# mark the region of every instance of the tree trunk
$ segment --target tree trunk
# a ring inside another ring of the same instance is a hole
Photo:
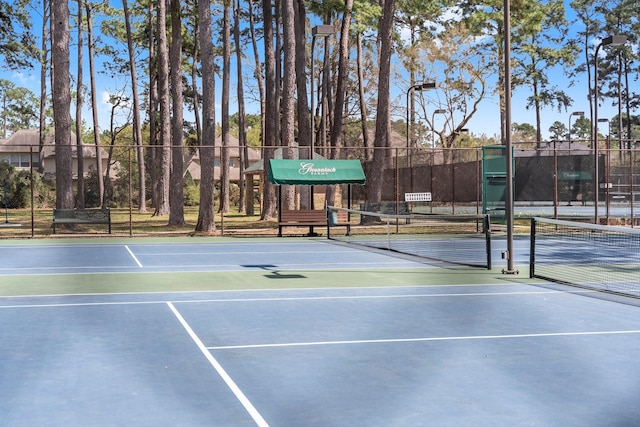
[[[171,0],[170,6],[171,10],[171,26],[172,32],[171,36],[170,61],[171,96],[172,100],[173,116],[171,129],[172,163],[170,178],[170,211],[168,224],[181,226],[185,224],[184,215],[183,177],[184,173],[183,148],[183,111],[182,56],[182,31],[180,5],[180,0]]]
[[[361,122],[363,142],[365,149],[365,156],[363,160],[372,160],[372,147],[368,132],[368,116],[364,83],[364,76],[362,54],[362,36],[359,31],[357,34],[357,69],[358,79],[359,101],[361,117]]]
[[[53,83],[52,93],[55,131],[56,195],[56,207],[69,209],[74,207],[72,172],[71,118],[70,111],[69,36],[69,9],[67,0],[54,0],[53,3],[51,25],[52,23],[52,45]]]
[[[265,110],[265,92],[263,75],[262,64],[259,54],[259,49],[257,43],[253,11],[253,0],[248,0],[249,8],[249,25],[254,56],[254,68],[255,66],[254,76],[256,80],[256,84],[258,88],[260,101],[261,117],[264,118]],[[266,135],[264,127],[265,120],[261,120],[261,134]]]
[[[393,25],[393,20],[395,5],[394,0],[385,0],[383,6],[382,14],[380,22],[380,42],[378,95],[376,128],[374,145],[376,149],[374,151],[372,168],[367,171],[367,175],[366,198],[368,202],[376,203],[381,201],[384,169],[384,163],[386,152],[384,148],[388,147],[388,132],[390,117],[390,84],[391,64]]]
[[[200,116],[200,102],[197,85],[198,78],[198,64],[199,60],[198,43],[194,43],[194,47],[191,70],[191,85],[193,90],[192,101],[193,106],[194,118],[196,130],[196,136],[199,141],[202,135],[202,126]],[[196,33],[200,30],[196,28]]]
[[[242,51],[238,48],[241,44],[240,35],[240,15],[241,1],[238,0],[235,7],[234,20],[234,41],[236,48],[237,87],[238,109],[238,138],[239,144],[238,151],[240,160],[239,169],[239,190],[240,194],[239,207],[239,211],[244,212],[248,215],[253,215],[253,205],[252,201],[246,200],[245,193],[246,181],[244,175],[244,170],[249,166],[248,161],[248,151],[246,134],[243,75]]]
[[[312,159],[311,144],[311,133],[309,107],[309,103],[307,95],[307,58],[305,24],[306,13],[305,8],[304,1],[300,0],[295,0],[294,5],[295,16],[296,60],[295,66],[296,70],[297,102],[297,114],[299,158],[304,159]],[[310,186],[301,186],[299,190],[300,194],[300,209],[311,209],[311,193]],[[313,83],[313,76],[311,80]]]
[[[206,1],[198,1],[199,31],[198,36],[200,45],[202,69],[202,93],[203,97],[202,110],[202,137],[199,142],[200,146],[201,171],[200,200],[198,218],[195,231],[204,232],[214,232],[216,228],[214,220],[214,171],[215,149],[215,102],[214,51],[212,41],[212,28],[211,5]]]
[[[91,90],[92,113],[93,121],[93,134],[96,153],[96,172],[98,183],[98,190],[100,201],[104,200],[104,181],[105,179],[102,162],[102,153],[100,141],[100,136],[98,118],[98,95],[96,85],[94,58],[94,48],[93,39],[91,6],[89,2],[85,3],[87,19],[87,31],[89,59]]]
[[[170,106],[169,79],[169,63],[167,42],[166,21],[166,5],[164,0],[158,1],[156,25],[157,25],[157,36],[158,90],[158,99],[160,107],[160,127],[159,131],[161,150],[159,162],[160,169],[158,174],[159,190],[159,199],[153,216],[168,215],[170,211],[169,200],[170,173],[171,167],[171,129]]]
[[[154,2],[150,0],[148,8],[149,23],[148,27],[149,61],[149,98],[148,102],[149,132],[149,143],[150,147],[149,151],[150,157],[150,181],[152,184],[152,204],[154,208],[158,206],[160,198],[159,162],[160,156],[160,151],[158,145],[157,112],[158,114],[157,95],[157,72],[158,68],[156,58],[155,48],[156,38],[155,24],[152,18],[154,15]]]
[[[293,0],[283,0],[282,5],[283,45],[284,64],[283,71],[282,106],[282,123],[281,130],[283,150],[286,153],[285,158],[295,158],[295,96],[296,78],[295,74],[296,70],[296,48]],[[284,186],[282,193],[283,200],[282,205],[283,209],[295,209],[295,186]]]
[[[145,176],[146,176],[143,144],[142,137],[142,129],[140,119],[140,107],[138,91],[138,87],[133,37],[131,27],[130,17],[127,0],[123,0],[123,4],[127,37],[127,42],[129,58],[132,88],[133,98],[133,122],[134,142],[137,148],[138,178],[139,191],[138,204],[138,211],[142,213],[146,212],[146,187]]]
[[[77,67],[76,90],[76,121],[75,125],[76,131],[77,180],[77,206],[80,210],[85,208],[84,170],[84,158],[82,146],[82,121],[83,93],[83,8],[82,6],[83,0],[78,0],[77,21]]]
[[[44,169],[44,162],[43,151],[46,127],[47,103],[47,79],[48,57],[48,46],[47,41],[49,37],[49,33],[47,25],[50,25],[50,17],[49,19],[51,2],[44,0],[43,5],[42,42],[40,56],[40,64],[41,68],[40,73],[40,98],[39,121],[39,146],[38,150],[39,158],[38,172],[43,173]]]
[[[275,32],[273,33],[274,37],[274,49],[275,59],[274,63],[275,73],[275,78],[274,82],[275,96],[274,103],[275,107],[274,112],[277,112],[277,116],[273,124],[274,126],[274,139],[275,145],[282,145],[281,126],[282,125],[281,118],[282,107],[281,106],[282,97],[283,59],[282,34],[281,11],[281,6],[282,0],[275,0],[274,5],[274,12],[273,19]]]
[[[192,100],[197,140],[200,141],[202,137],[202,126],[200,118],[200,102],[197,83],[199,76],[198,64],[200,60],[199,43],[194,39],[193,48],[191,70],[191,83],[193,95],[192,96]],[[196,35],[200,32],[198,20],[194,24],[194,32]]]
[[[331,147],[330,156],[331,160],[340,158],[340,151],[342,127],[342,121],[345,95],[344,95],[348,70],[348,63],[350,51],[349,48],[349,33],[353,4],[353,0],[346,0],[340,35],[339,61],[334,108],[334,118],[332,128],[330,133],[331,137],[330,142]],[[326,200],[329,205],[336,206],[336,186],[329,186],[327,189]]]
[[[275,186],[266,179],[270,159],[273,159],[274,151],[273,147],[277,144],[276,131],[277,133],[276,122],[280,118],[276,106],[276,91],[275,54],[273,40],[273,23],[272,4],[271,0],[263,0],[264,28],[265,76],[265,107],[263,117],[264,134],[263,141],[264,176],[265,180],[263,187],[263,203],[261,215],[262,220],[274,218],[276,205]]]
[[[329,157],[329,153],[326,139],[328,131],[331,127],[333,106],[333,96],[332,87],[336,87],[332,83],[332,72],[329,44],[325,38],[324,44],[323,65],[321,88],[321,107],[320,134],[320,145],[322,148],[322,152],[325,157]]]
[[[119,133],[121,132],[123,128],[117,128],[115,124],[115,115],[117,110],[121,107],[124,100],[122,97],[114,97],[115,102],[112,103],[110,117],[110,126],[109,131],[110,137],[110,141],[107,154],[107,158],[105,175],[110,177],[111,171],[112,161],[114,153],[115,144]],[[104,195],[102,202],[102,206],[107,206],[109,200],[113,199],[113,188],[111,180],[106,180]]]
[[[223,67],[222,90],[222,106],[221,110],[222,134],[220,170],[221,171],[220,194],[220,201],[219,212],[224,213],[229,212],[229,193],[230,189],[229,166],[229,141],[230,137],[229,114],[230,90],[230,76],[231,72],[230,65],[231,49],[230,22],[231,18],[230,14],[231,0],[225,0],[223,6],[223,30],[222,34],[223,42]]]

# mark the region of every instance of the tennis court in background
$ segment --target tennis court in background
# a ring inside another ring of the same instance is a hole
[[[517,240],[519,276],[502,276],[499,264],[491,270],[458,266],[372,249],[364,250],[320,239],[193,238],[189,239],[144,239],[0,241],[0,331],[0,410],[3,426],[47,425],[136,426],[447,426],[476,425],[499,426],[634,425],[640,417],[636,396],[640,391],[640,308],[629,301],[600,298],[597,292],[527,278],[528,239]],[[491,249],[499,254],[504,243],[497,239]]]

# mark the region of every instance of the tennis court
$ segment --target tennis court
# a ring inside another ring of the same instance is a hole
[[[498,264],[492,270],[458,266],[370,249],[359,249],[321,239],[212,238],[170,239],[144,239],[0,241],[0,317],[2,336],[0,351],[0,410],[3,426],[49,425],[134,426],[456,426],[479,425],[503,426],[632,425],[640,418],[636,397],[640,391],[640,318],[637,305],[598,297],[596,291],[572,288],[526,277],[502,275]],[[526,253],[517,262],[526,273]],[[499,253],[504,242],[496,241],[491,249]],[[524,250],[527,242],[522,239],[516,247]]]

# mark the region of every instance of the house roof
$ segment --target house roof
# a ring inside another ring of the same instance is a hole
[[[11,153],[24,153],[33,149],[34,154],[38,152],[39,142],[39,130],[19,130],[10,136],[8,139],[0,140],[0,152]],[[55,142],[53,134],[45,134],[42,155],[46,158],[55,156]],[[83,157],[89,158],[95,156],[95,147],[91,145],[83,146]],[[77,151],[75,143],[72,147],[72,156],[76,157]],[[101,148],[101,155],[106,158],[107,152]],[[72,132],[71,137],[73,142],[76,138],[76,134]]]
[[[185,176],[187,171],[195,181],[201,181],[201,168],[199,163],[193,162],[188,162],[185,167]],[[229,168],[229,180],[233,182],[239,181],[239,168]],[[215,165],[214,170],[214,179],[218,181],[221,177],[221,168]]]
[[[5,152],[21,152],[23,153],[29,151],[31,147],[35,148],[35,152],[38,152],[39,142],[39,130],[19,130],[11,135],[9,138],[0,140],[0,151]],[[53,135],[45,135],[45,144],[53,144]]]
[[[6,139],[0,141],[0,152],[19,153],[23,153],[28,152],[33,146],[34,152],[38,152],[39,142],[39,130],[19,130]],[[53,134],[50,133],[45,135],[45,139],[43,149],[43,155],[45,158],[55,156],[55,142]],[[229,156],[232,158],[239,158],[239,140],[230,135],[229,144]],[[253,148],[249,147],[248,152],[249,161],[252,162],[260,159],[261,155],[260,151]],[[83,157],[95,157],[95,146],[87,144],[83,149]],[[221,137],[216,137],[216,155],[220,155]],[[199,159],[199,154],[198,150],[193,150],[194,152],[190,154],[191,159]],[[77,152],[75,143],[72,146],[72,154],[75,158]],[[101,147],[101,154],[105,159],[107,155],[107,152]],[[73,142],[76,138],[76,134],[72,131],[71,136]],[[190,160],[188,155],[185,160]]]
[[[238,139],[230,135],[228,145],[229,152],[229,156],[232,157],[239,158],[239,152],[240,144]],[[255,161],[261,158],[261,153],[259,149],[248,147],[248,161],[251,162]],[[215,140],[216,149],[216,153],[219,153],[219,149],[222,145],[222,136],[217,136]]]

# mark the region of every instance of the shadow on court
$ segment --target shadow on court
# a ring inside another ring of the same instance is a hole
[[[291,273],[285,273],[278,270],[276,265],[268,264],[264,264],[262,265],[243,265],[242,267],[250,269],[260,269],[265,270],[270,272],[269,274],[265,274],[264,277],[271,279],[303,279],[308,277],[301,274]]]

